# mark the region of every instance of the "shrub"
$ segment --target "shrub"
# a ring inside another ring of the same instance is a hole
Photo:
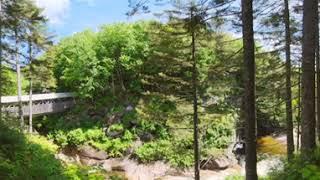
[[[211,121],[209,126],[204,133],[203,139],[202,140],[206,148],[212,148],[212,147],[220,149],[227,148],[231,141],[231,138],[233,134],[233,118],[231,114],[228,115],[224,115],[213,119],[215,120]],[[208,118],[210,117],[206,117],[204,118]]]
[[[145,163],[159,160],[163,160],[168,162],[172,165],[178,167],[182,167],[182,168],[191,166],[193,163],[193,153],[192,148],[190,148],[190,142],[182,140],[176,140],[170,139],[168,140],[160,140],[153,142],[146,143],[135,151],[135,154],[140,161]],[[191,147],[192,147],[192,141],[191,143]]]
[[[84,130],[80,128],[78,128],[73,130],[67,131],[58,130],[51,132],[53,133],[48,134],[48,138],[54,140],[59,146],[64,147],[68,145],[75,146],[81,145],[89,141],[101,141],[105,136],[104,132],[100,129],[96,128],[92,129]]]
[[[63,172],[63,166],[59,161],[55,159],[54,154],[57,150],[57,146],[48,141],[44,138],[39,136],[26,136],[20,133],[14,129],[8,127],[4,125],[0,121],[0,140],[1,144],[0,149],[0,179],[64,179]]]
[[[98,128],[94,128],[96,129],[88,129],[85,133],[86,139],[93,141],[101,141],[105,136],[105,134],[103,130]]]
[[[145,98],[143,102],[142,102],[138,105],[137,110],[139,117],[148,121],[151,121],[160,123],[164,125],[170,116],[174,115],[177,111],[177,108],[175,103],[162,96],[153,94],[155,95],[153,95]]]
[[[269,174],[271,180],[281,179],[284,180],[313,180],[319,179],[320,175],[320,149],[318,148],[313,153],[309,153],[307,158],[303,158],[302,155],[298,155],[293,159],[289,162],[284,162],[284,167],[280,169],[276,169],[272,172]]]
[[[79,128],[74,130],[73,130],[69,132],[68,132],[67,136],[69,144],[74,145],[79,145],[83,144],[86,140],[86,134],[82,131],[83,130]]]
[[[93,170],[88,167],[73,165],[64,165],[58,160],[54,156],[58,149],[58,146],[47,140],[45,137],[36,135],[25,135],[12,128],[9,127],[0,122],[0,140],[1,144],[0,149],[0,179],[35,179],[33,180],[42,179],[57,179],[61,180],[74,179],[86,179],[99,180],[105,179],[103,173],[97,170]]]
[[[161,139],[165,139],[169,138],[170,134],[169,136],[168,128],[165,125],[158,123],[155,121],[150,121],[142,119],[143,120],[140,120],[138,125],[136,129],[135,130],[135,134],[136,132],[139,136],[140,135],[144,133],[149,133],[153,135],[157,138]]]
[[[69,164],[71,165],[67,165],[65,170],[64,173],[65,176],[69,178],[67,179],[78,180],[88,179],[91,180],[103,180],[105,179],[105,175],[99,170],[90,169],[89,167],[75,165],[73,164]]]
[[[58,131],[54,131],[53,133],[48,134],[47,138],[48,137],[50,139],[55,141],[59,146],[64,147],[68,145],[68,139],[66,135],[63,131],[59,130],[56,130]]]
[[[120,138],[111,139],[106,136],[102,129],[98,128],[90,129],[86,130],[79,128],[69,131],[56,130],[48,135],[48,138],[53,140],[62,148],[69,146],[78,146],[87,143],[99,149],[103,150],[107,152],[109,156],[114,157],[121,157],[125,154],[135,138],[135,135],[128,130],[124,130],[124,135]],[[111,126],[113,130],[123,130],[123,126],[120,124]]]
[[[113,131],[120,132],[124,130],[124,128],[122,124],[115,124],[111,125],[108,129],[108,131],[111,131],[109,132]]]
[[[140,161],[145,162],[149,162],[154,161],[161,160],[165,159],[166,156],[169,151],[171,151],[172,148],[171,147],[172,145],[170,141],[164,140],[158,140],[160,141],[146,143],[142,146],[138,148],[135,152]]]

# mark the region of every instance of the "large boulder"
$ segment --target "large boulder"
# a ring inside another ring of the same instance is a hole
[[[230,160],[226,157],[222,156],[222,157],[215,158],[211,158],[207,160],[202,162],[201,167],[202,169],[211,170],[220,170],[227,169],[231,164]]]
[[[124,131],[111,131],[107,130],[106,133],[107,136],[113,139],[115,138],[119,138],[123,136]]]
[[[76,162],[76,161],[73,157],[65,155],[64,153],[60,152],[57,154],[55,154],[55,158],[60,160],[66,163],[72,163]]]
[[[96,149],[88,145],[83,145],[78,148],[79,154],[80,156],[85,157],[90,159],[103,160],[108,158],[108,156],[106,152],[100,150],[96,150]]]
[[[154,138],[154,137],[151,133],[147,132],[145,132],[141,134],[140,137],[141,141],[146,142],[152,141]]]
[[[99,165],[101,160],[94,159],[86,157],[82,157],[80,158],[80,162],[82,165],[89,166],[95,166]]]
[[[122,159],[112,158],[111,159],[103,160],[101,164],[101,168],[107,171],[119,171],[117,172],[121,171],[122,172],[126,171],[126,165],[127,165]]]
[[[107,160],[103,161],[101,165],[101,169],[102,169],[108,172],[112,171],[112,167],[111,163]]]

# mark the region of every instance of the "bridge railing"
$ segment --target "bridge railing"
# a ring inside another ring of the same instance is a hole
[[[32,95],[32,100],[33,102],[38,101],[52,100],[57,99],[71,98],[75,97],[75,94],[73,93],[69,93],[69,92],[67,93],[56,93],[40,94],[36,94]],[[18,103],[18,96],[5,96],[1,97],[1,104],[7,104]],[[28,102],[30,97],[29,95],[24,95],[22,96],[21,97],[21,101],[24,102]]]
[[[76,94],[67,92],[68,93],[56,93],[40,94],[36,94],[32,95],[32,114],[35,115],[46,114],[63,112],[69,109],[74,106],[75,103],[74,98],[75,100],[75,95]],[[18,115],[19,109],[18,102],[19,104],[18,97],[19,96],[3,96],[5,97],[1,97],[2,111],[7,113],[9,114]],[[22,111],[24,116],[28,116],[30,115],[29,110],[30,110],[29,101],[30,96],[28,95],[24,95],[21,97],[22,105]]]

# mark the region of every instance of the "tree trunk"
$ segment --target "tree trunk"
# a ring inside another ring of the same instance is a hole
[[[241,98],[240,101],[239,119],[238,119],[236,127],[236,137],[237,141],[245,142],[245,121],[246,123],[245,116],[245,104],[244,87],[244,72],[243,67],[240,67],[240,72],[239,70],[240,75],[238,84],[236,84],[240,87],[240,91],[239,94]]]
[[[285,8],[284,12],[285,32],[285,39],[286,43],[285,44],[286,64],[286,121],[287,125],[286,129],[287,135],[287,151],[288,159],[291,159],[292,156],[294,151],[293,127],[292,112],[292,104],[291,83],[291,51],[290,53],[291,37],[290,24],[289,7],[288,0],[284,0],[284,4]]]
[[[29,133],[31,134],[33,132],[33,128],[32,115],[33,114],[32,109],[32,93],[33,95],[32,86],[32,77],[33,73],[32,60],[32,44],[30,39],[29,41],[29,60],[30,66],[30,70],[29,74],[30,72],[29,88]]]
[[[21,74],[19,58],[18,51],[18,37],[17,30],[15,30],[15,39],[16,37],[15,46],[15,58],[16,64],[17,82],[18,100],[18,114],[20,121],[20,127],[23,132],[24,129],[24,120],[22,106],[22,102],[21,98],[22,94],[21,85]]]
[[[2,76],[2,0],[0,0],[0,82],[1,82],[3,77]],[[2,93],[2,83],[0,83],[0,123],[2,120],[2,105],[1,101]]]
[[[255,97],[255,56],[253,24],[253,17],[252,0],[241,0],[242,10],[243,37],[244,57],[244,80],[245,110],[246,128],[245,137],[246,147],[245,151],[246,155],[246,163],[245,167],[246,173],[246,180],[258,180],[257,173],[257,169],[256,165],[257,161],[256,148],[256,120]]]
[[[112,81],[112,92],[114,98],[116,94],[115,93],[115,85],[114,80],[114,76],[112,73],[111,77]]]
[[[32,113],[32,93],[33,95],[32,88],[32,78],[30,78],[29,87],[30,85],[29,94],[29,133],[31,134],[33,131],[33,126],[32,117],[33,119],[32,115],[33,111]]]
[[[192,57],[193,67],[192,74],[192,78],[193,98],[193,112],[194,134],[194,154],[195,176],[195,180],[200,180],[200,158],[199,141],[199,137],[198,123],[199,125],[198,118],[198,112],[197,85],[197,64],[195,54],[196,50],[195,41],[195,35],[194,28],[195,28],[193,23],[194,19],[193,9],[191,8],[191,26],[192,50]]]
[[[302,111],[301,115],[302,117],[301,151],[305,155],[314,149],[316,145],[315,138],[315,80],[315,53],[316,45],[315,41],[316,35],[316,27],[317,5],[317,0],[310,0],[306,1],[303,1],[303,25],[302,58]]]
[[[239,116],[239,119],[237,123],[237,128],[236,139],[239,141],[244,141],[245,139],[245,99],[243,95],[242,94],[241,100]],[[243,91],[241,93],[245,93]],[[242,86],[242,91],[243,89],[243,88]],[[243,82],[242,83],[243,85]]]
[[[297,123],[297,143],[296,141],[297,145],[297,152],[300,148],[300,136],[301,132],[300,132],[301,116],[301,64],[299,67],[298,75],[299,77],[298,82],[299,80],[298,85],[298,108]]]
[[[319,16],[317,13],[316,20],[317,20],[316,27],[316,39],[315,37],[316,45],[316,54],[315,52],[316,58],[316,79],[317,83],[316,88],[316,97],[317,95],[316,102],[316,114],[317,126],[316,124],[317,130],[317,139],[319,143],[320,141],[320,65],[319,42]]]

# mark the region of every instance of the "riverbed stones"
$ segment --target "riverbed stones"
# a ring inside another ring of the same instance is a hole
[[[88,145],[83,145],[78,148],[79,154],[81,156],[89,159],[104,160],[108,158],[108,156],[106,152],[100,150],[96,150],[96,149]]]
[[[220,170],[227,169],[230,165],[231,164],[229,159],[226,157],[222,156],[217,158],[212,158],[207,160],[203,162],[201,167],[203,168],[201,169],[210,170]]]

